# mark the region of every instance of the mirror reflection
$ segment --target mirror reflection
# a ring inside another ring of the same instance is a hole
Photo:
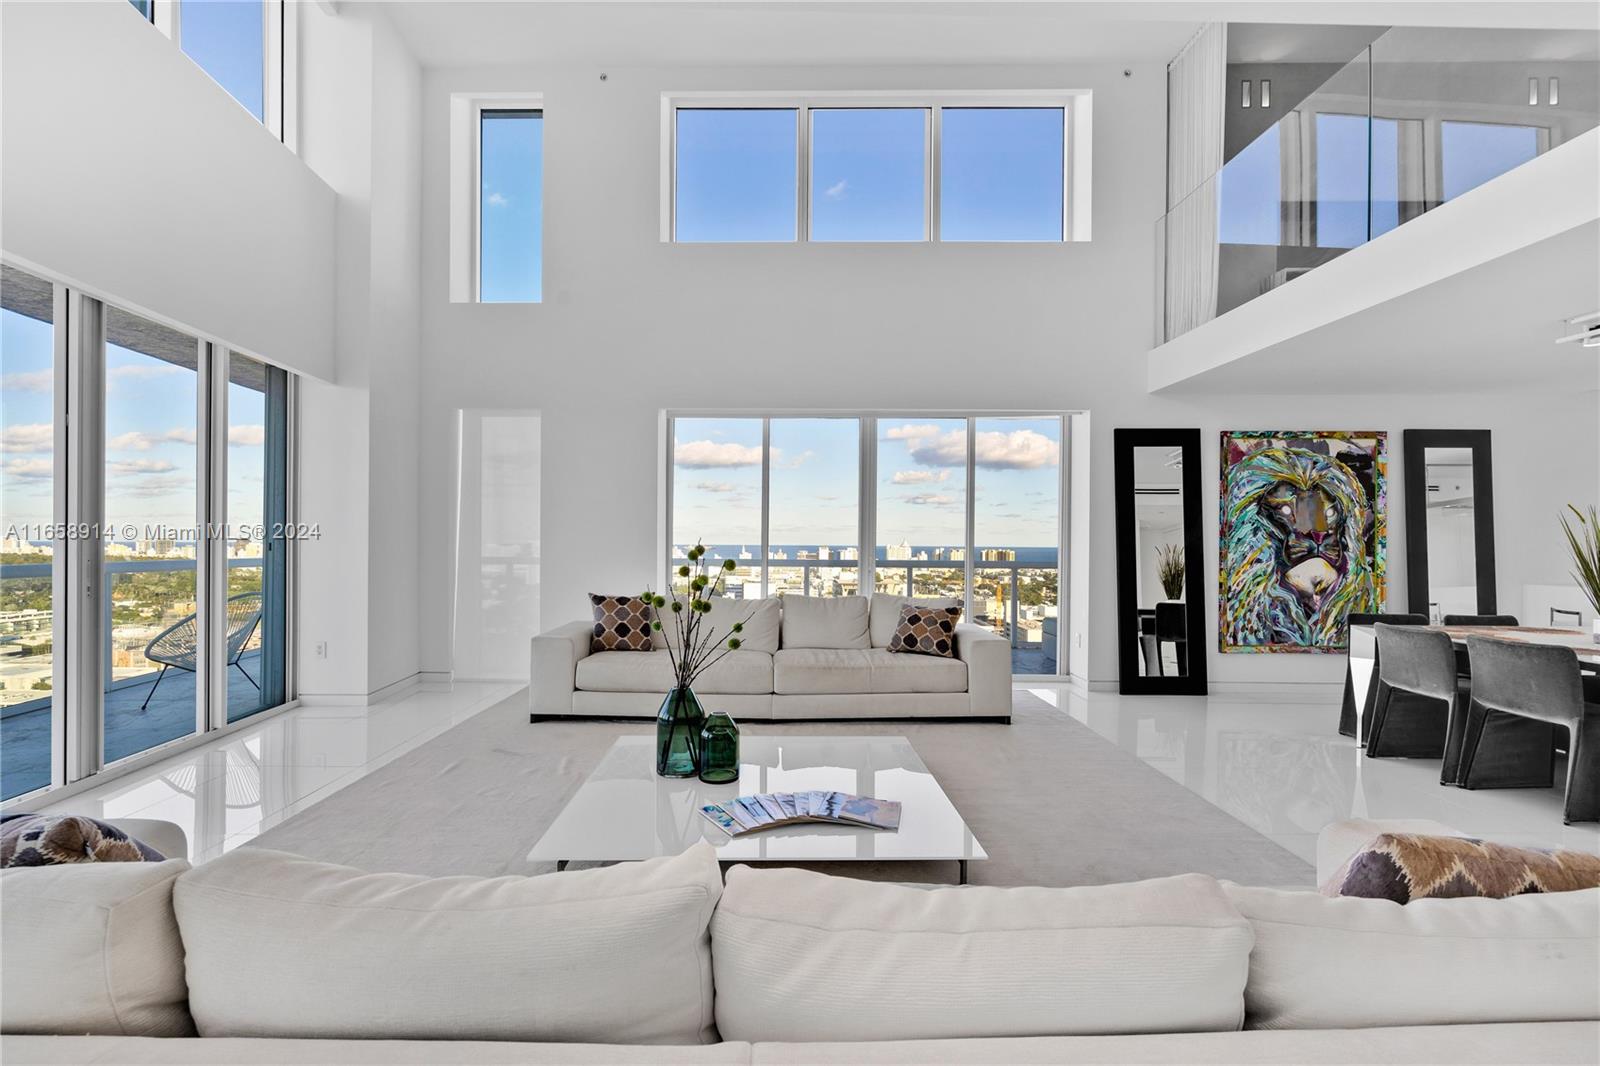
[[[1183,449],[1174,447],[1134,447],[1135,556],[1138,560],[1136,584],[1140,676],[1182,677],[1188,675],[1187,609],[1184,602],[1187,565],[1184,544],[1184,516],[1182,492]]]
[[[1467,447],[1429,447],[1425,449],[1427,566],[1428,574],[1428,615],[1435,624],[1448,614],[1477,614],[1478,594],[1476,584],[1476,537],[1473,458],[1472,449]]]

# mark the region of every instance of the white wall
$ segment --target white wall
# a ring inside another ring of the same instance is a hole
[[[418,415],[419,136],[420,70],[381,9],[345,4],[334,13],[307,3],[300,8],[301,156],[337,191],[337,387],[302,408],[301,517],[320,525],[329,543],[303,547],[299,639],[302,695],[362,695],[405,680],[418,672]],[[341,545],[358,537],[363,550],[354,556]],[[318,643],[329,646],[326,663],[315,657]]]
[[[1200,426],[1204,432],[1205,566],[1215,574],[1217,433],[1222,428],[1383,429],[1391,431],[1389,581],[1392,603],[1404,599],[1398,432],[1408,427],[1488,428],[1495,431],[1502,596],[1510,604],[1523,583],[1563,579],[1553,514],[1565,499],[1590,500],[1600,466],[1594,396],[1574,393],[1511,404],[1489,396],[1384,397],[1380,380],[1358,394],[1206,398],[1149,396],[1145,370],[1153,323],[1155,220],[1162,209],[1165,93],[1159,64],[1055,67],[668,69],[567,68],[426,71],[423,80],[422,409],[423,667],[448,666],[449,521],[437,504],[451,493],[449,431],[456,408],[539,408],[543,413],[543,619],[547,625],[585,615],[584,592],[636,588],[655,576],[660,409],[677,406],[764,408],[1045,408],[1092,411],[1091,449],[1089,559],[1072,595],[1074,669],[1102,682],[1116,678],[1111,433],[1116,426]],[[1089,88],[1095,92],[1094,242],[1043,246],[671,245],[659,238],[659,96],[665,90],[960,88]],[[453,305],[448,302],[448,93],[526,90],[545,94],[545,303],[538,305]],[[1334,680],[1343,668],[1341,656],[1221,655],[1210,653],[1213,682]]]
[[[5,136],[0,161],[0,245],[5,253],[124,304],[294,370],[326,377],[333,373],[333,192],[127,2],[0,4],[0,126]]]

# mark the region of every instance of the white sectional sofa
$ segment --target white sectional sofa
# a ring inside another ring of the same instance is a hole
[[[802,870],[730,868],[725,881],[707,844],[673,858],[530,878],[440,878],[368,873],[247,846],[193,870],[185,862],[12,869],[1,873],[0,1059],[10,1066],[33,1063],[1594,1063],[1600,1048],[1600,889],[1502,900],[1444,899],[1406,904],[1232,885],[1196,873],[1129,884],[1061,889],[909,886],[835,878]]]
[[[789,597],[754,600],[715,599],[708,623],[725,638],[734,622],[743,622],[742,645],[700,676],[693,687],[709,710],[723,710],[741,720],[916,718],[970,718],[1008,721],[1011,714],[1011,651],[1007,639],[975,624],[957,625],[955,658],[889,652],[887,648],[907,598],[881,594],[870,597]],[[671,657],[660,633],[652,651],[591,651],[592,623],[574,622],[532,638],[530,708],[533,719],[570,716],[617,717],[653,716],[673,683]],[[955,601],[917,599],[918,604],[938,605]]]

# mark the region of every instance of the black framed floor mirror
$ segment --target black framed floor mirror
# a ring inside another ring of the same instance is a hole
[[[1406,430],[1403,435],[1408,610],[1437,623],[1452,615],[1495,615],[1497,611],[1491,435],[1489,430]]]
[[[1208,641],[1206,636],[1200,486],[1201,448],[1200,429],[1165,428],[1118,428],[1114,433],[1119,691],[1124,694],[1205,694]]]

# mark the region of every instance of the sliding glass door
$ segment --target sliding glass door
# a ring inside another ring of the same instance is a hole
[[[290,392],[287,372],[190,333],[6,265],[0,278],[0,342],[4,353],[3,406],[5,460],[0,478],[0,801],[74,782],[289,700]]]

